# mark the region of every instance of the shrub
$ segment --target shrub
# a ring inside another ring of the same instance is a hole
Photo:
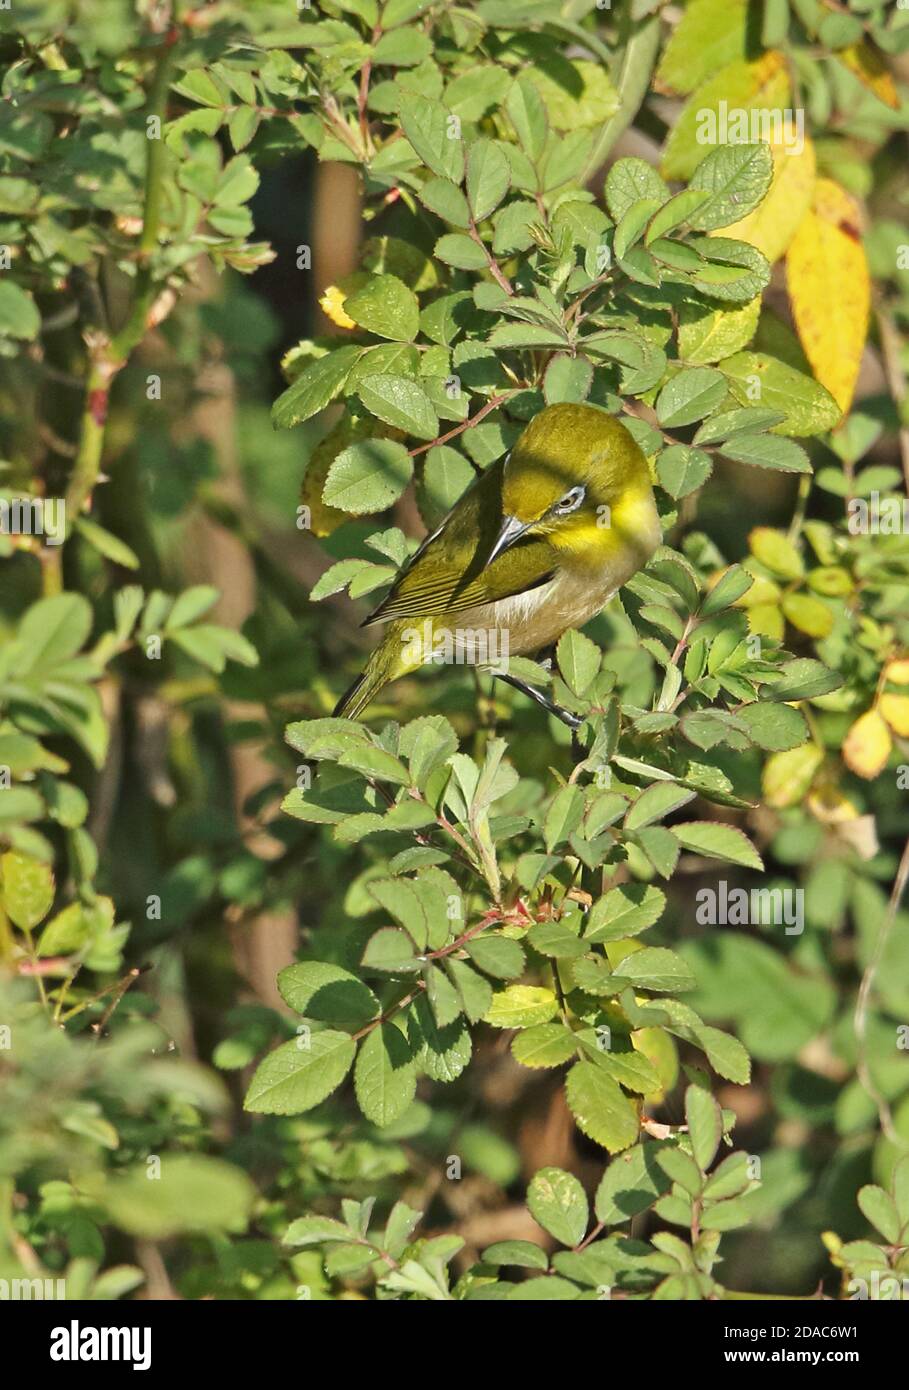
[[[115,1297],[159,1276],[142,1242],[166,1241],[166,1273],[187,1297],[700,1298],[805,1292],[821,1276],[844,1296],[899,1297],[906,1261],[909,1106],[905,812],[909,677],[905,254],[893,209],[905,199],[905,15],[893,8],[691,0],[680,16],[643,4],[327,0],[290,17],[275,4],[163,7],[152,16],[19,0],[0,115],[0,351],[5,356],[3,653],[0,657],[0,952],[10,1055],[0,1152],[13,1271],[65,1272],[71,1296]],[[385,588],[444,514],[546,404],[587,401],[621,418],[649,460],[665,543],[585,633],[567,631],[550,663],[511,657],[509,671],[575,717],[576,733],[484,670],[445,669],[397,684],[357,724],[328,716],[343,685],[337,638],[312,604],[346,605]],[[318,246],[294,241],[292,258],[336,331],[286,350],[272,441],[259,442],[275,321],[237,281],[274,258],[256,230],[257,190],[299,155],[357,170],[367,231],[358,268],[326,285]],[[466,1238],[462,1219],[520,1186],[515,1118],[539,1099],[576,1127],[569,1169],[547,1162],[527,1183],[528,1218],[517,1212],[505,1239]],[[306,932],[299,959],[278,973],[282,1011],[237,989],[222,932],[299,903]],[[256,460],[236,477],[210,428],[186,427],[220,357],[242,384],[237,430]],[[255,601],[210,618],[232,566],[199,573],[196,536],[231,537]],[[304,530],[323,558],[304,588],[272,543]],[[768,1256],[762,1229],[783,1216],[798,1238]],[[136,1242],[134,1264],[109,1264],[114,1233]],[[244,743],[262,760],[251,790],[236,758]],[[496,1074],[512,1101],[503,1124],[491,1097]],[[307,457],[299,506],[286,481],[299,473],[298,438]],[[441,1192],[467,1177],[468,1206]]]

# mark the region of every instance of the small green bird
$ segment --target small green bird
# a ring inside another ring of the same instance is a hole
[[[585,624],[650,557],[662,539],[646,458],[627,429],[612,416],[592,405],[563,403],[547,407],[528,423],[509,456],[486,469],[460,498],[398,576],[389,594],[363,624],[388,623],[385,634],[363,671],[338,704],[334,714],[355,719],[386,684],[428,663],[504,663],[509,655],[542,652],[568,629]]]

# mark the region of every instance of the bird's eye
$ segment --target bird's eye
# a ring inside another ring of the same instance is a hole
[[[571,512],[577,509],[583,502],[585,495],[585,488],[582,486],[575,486],[568,490],[557,502],[554,510],[559,514],[563,514]]]

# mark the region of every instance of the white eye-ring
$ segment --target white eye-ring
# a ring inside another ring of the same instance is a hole
[[[554,510],[557,514],[566,514],[577,510],[583,502],[586,494],[585,486],[577,485],[568,490],[555,505]]]

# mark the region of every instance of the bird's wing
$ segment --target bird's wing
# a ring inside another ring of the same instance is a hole
[[[405,618],[420,618],[461,611],[533,589],[551,577],[557,556],[545,540],[526,537],[487,565],[485,561],[495,542],[502,516],[501,492],[502,464],[487,469],[451,511],[437,531],[427,539],[395,581],[387,597],[365,621],[364,626]]]

